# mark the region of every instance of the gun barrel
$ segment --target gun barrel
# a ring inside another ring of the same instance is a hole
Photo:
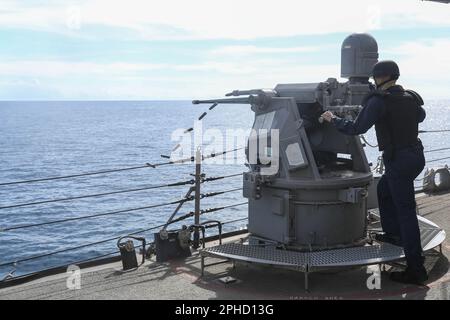
[[[250,104],[251,102],[251,98],[247,97],[245,98],[228,98],[220,99],[200,100],[194,100],[193,99],[192,104],[207,104],[211,103],[230,104]]]
[[[271,89],[253,89],[249,90],[235,90],[231,92],[226,94],[226,96],[233,96],[252,95],[263,95],[270,96],[272,97],[277,96],[277,92],[275,90]]]
[[[342,106],[330,106],[324,107],[325,112],[326,111],[339,112],[345,112],[354,111],[359,112],[362,108],[362,106],[358,105],[346,105]]]

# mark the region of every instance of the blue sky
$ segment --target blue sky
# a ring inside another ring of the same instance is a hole
[[[181,99],[188,99],[220,96],[234,89],[273,87],[278,83],[316,82],[340,75],[340,44],[347,35],[354,32],[369,32],[378,40],[381,59],[396,59],[400,65],[402,76],[401,83],[420,92],[427,98],[450,98],[450,5],[412,0],[372,0],[315,1],[283,0],[274,1],[260,0],[188,0],[143,1],[139,0],[42,1],[38,0],[18,1],[0,0],[0,100]]]

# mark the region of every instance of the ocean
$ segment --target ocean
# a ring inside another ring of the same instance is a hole
[[[202,123],[203,131],[218,129],[222,132],[233,129],[249,130],[253,121],[253,114],[248,105],[220,105],[212,111],[208,110],[209,105],[194,106],[188,101],[50,101],[36,102],[2,101],[0,105],[0,184],[14,181],[27,180],[138,166],[168,161],[160,155],[169,155],[176,144],[177,133],[194,126],[194,122],[204,111],[208,112]],[[95,245],[90,244],[164,223],[177,205],[159,207],[60,223],[0,232],[0,264],[87,244],[82,248],[0,267],[0,277],[13,270],[18,275],[92,258],[116,251],[116,241],[112,240]],[[194,167],[193,163],[186,163],[75,178],[11,185],[0,185],[0,207],[26,203],[148,187],[193,179]],[[21,207],[0,209],[0,229],[149,206],[181,199],[188,189],[188,185],[163,188]],[[241,176],[203,183],[201,192],[230,191],[216,196],[202,199],[202,208],[213,208],[246,202],[239,189],[242,185]],[[427,119],[420,126],[420,130],[433,130],[450,129],[450,100],[426,100]],[[245,171],[243,151],[239,152],[225,163],[218,156],[203,164],[203,172],[208,176],[231,175]],[[247,216],[246,204],[205,214],[204,219],[236,220]],[[450,147],[450,133],[421,133],[421,138],[427,150]],[[205,153],[230,149],[244,146],[244,141],[228,141],[210,139]],[[369,161],[375,165],[379,154],[377,148],[365,147]],[[425,154],[428,160],[440,159],[450,155],[448,150]],[[246,220],[225,225],[225,231],[246,227]],[[179,215],[193,211],[193,202],[184,203]],[[365,136],[371,144],[377,144],[372,128]],[[445,165],[449,160],[430,162],[429,167]],[[153,239],[152,231],[143,233],[149,241]]]

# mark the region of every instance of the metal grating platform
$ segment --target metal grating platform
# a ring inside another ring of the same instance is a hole
[[[203,256],[213,256],[235,260],[265,264],[282,266],[286,266],[298,268],[304,268],[308,263],[308,253],[283,250],[280,250],[273,247],[266,247],[234,243],[229,243],[209,248],[203,249],[200,254]]]
[[[403,248],[386,243],[384,244],[367,245],[365,246],[323,251],[313,252],[309,253],[309,268],[320,267],[328,267],[351,266],[360,265],[377,264],[397,260],[403,258]]]
[[[201,251],[201,255],[250,262],[272,265],[276,265],[297,268],[331,267],[375,264],[397,260],[403,258],[403,251],[401,247],[395,246],[390,244],[370,245],[358,247],[340,249],[311,252],[300,252],[283,250],[272,247],[267,247],[255,246],[244,244],[231,243],[204,249]]]
[[[229,243],[225,244],[203,249],[200,252],[202,260],[202,276],[205,265],[204,262],[205,257],[213,257],[236,261],[240,261],[293,268],[306,272],[305,276],[307,281],[307,273],[316,268],[339,267],[378,264],[393,262],[404,258],[404,253],[401,247],[386,243],[374,244],[356,247],[329,250],[306,252],[278,249],[273,246],[262,246],[237,243]],[[423,250],[427,251],[441,245],[445,238],[445,231],[440,228],[435,224],[425,218],[418,216]],[[372,214],[375,219],[379,218],[376,214]]]
[[[417,216],[418,218],[419,225],[421,236],[421,241],[423,250],[427,251],[434,248],[438,246],[445,240],[446,234],[444,230],[437,225],[431,221],[421,216]],[[371,217],[379,221],[373,223],[372,229],[377,229],[373,227],[375,224],[378,228],[381,232],[381,226],[379,222],[380,217],[378,213],[375,209],[374,211],[370,212]]]
[[[423,217],[418,216],[419,223],[419,227],[421,232],[421,239],[423,250],[427,251],[436,247],[440,245],[445,239],[446,235],[445,231],[431,221]]]

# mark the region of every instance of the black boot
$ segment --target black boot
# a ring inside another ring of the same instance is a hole
[[[391,280],[393,281],[407,284],[424,285],[424,282],[428,280],[428,276],[426,271],[423,267],[418,270],[413,270],[409,268],[408,267],[405,271],[401,271],[391,272],[390,277]]]
[[[400,237],[395,236],[387,234],[376,234],[374,238],[375,238],[376,241],[380,242],[384,242],[392,244],[398,246],[402,246],[402,245]]]

